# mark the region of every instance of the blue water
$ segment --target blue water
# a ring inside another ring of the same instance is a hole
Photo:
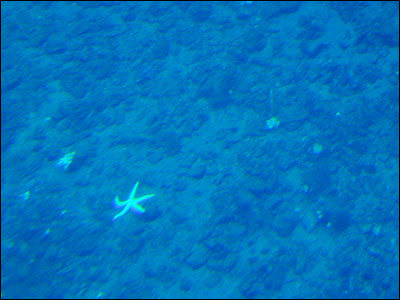
[[[1,298],[311,298],[399,298],[399,2],[79,2],[3,2],[1,10]],[[114,207],[116,197],[134,208],[112,221],[125,207]],[[140,201],[140,196],[156,194],[145,201]],[[135,193],[131,192],[136,182],[140,182]]]

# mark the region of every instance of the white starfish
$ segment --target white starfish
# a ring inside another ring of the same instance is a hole
[[[134,212],[141,214],[145,212],[145,210],[139,203],[143,201],[147,200],[153,197],[156,194],[151,194],[142,196],[138,198],[134,198],[139,184],[139,181],[137,181],[130,194],[128,200],[124,201],[120,201],[118,196],[115,197],[115,205],[119,207],[125,206],[124,209],[113,218],[113,221],[122,216],[131,208]]]

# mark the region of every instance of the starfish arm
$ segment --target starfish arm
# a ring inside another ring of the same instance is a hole
[[[124,201],[120,201],[119,197],[117,195],[114,200],[115,205],[118,207],[120,207],[126,205],[126,204],[128,201],[129,200]]]
[[[133,202],[137,203],[140,203],[141,202],[149,199],[153,197],[155,194],[148,194],[150,195],[145,195],[140,197],[134,200],[136,201]]]
[[[136,213],[141,214],[145,212],[145,208],[143,208],[140,204],[136,203],[134,203],[133,205],[132,203],[131,210],[134,211]]]
[[[128,201],[134,199],[135,197],[136,192],[139,184],[139,181],[137,181],[130,194],[129,199]]]
[[[124,209],[113,218],[113,221],[122,216],[129,210],[130,205],[128,204],[126,205],[125,205]]]

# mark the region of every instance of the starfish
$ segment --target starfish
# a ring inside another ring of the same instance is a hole
[[[156,194],[150,194],[142,196],[138,198],[134,198],[139,184],[139,181],[137,181],[130,194],[128,200],[124,201],[120,201],[118,196],[115,197],[115,204],[118,208],[119,207],[125,206],[124,209],[113,218],[113,221],[122,216],[131,208],[134,212],[141,214],[145,212],[145,210],[139,203],[143,201],[147,200],[153,197]]]

